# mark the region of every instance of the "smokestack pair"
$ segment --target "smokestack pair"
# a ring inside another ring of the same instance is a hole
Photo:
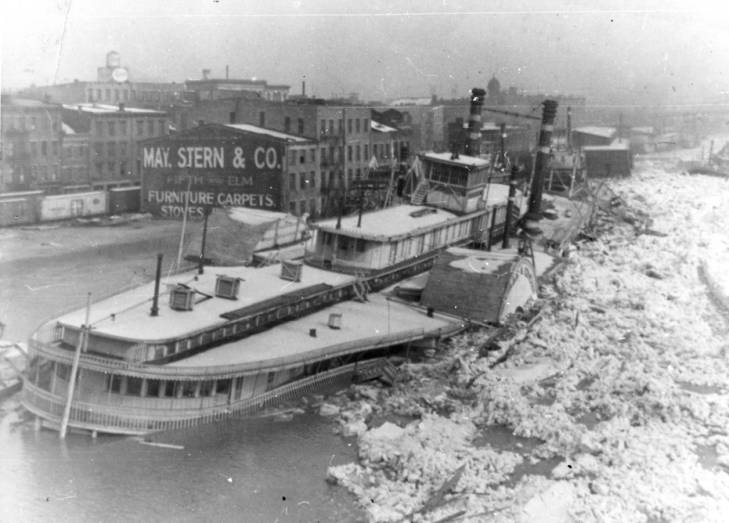
[[[468,133],[465,145],[465,154],[469,156],[480,156],[481,131],[481,114],[484,98],[486,93],[484,89],[477,88],[473,88],[470,93],[471,99],[468,126]]]

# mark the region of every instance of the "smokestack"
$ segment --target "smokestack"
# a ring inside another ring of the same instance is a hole
[[[543,187],[549,165],[548,164],[550,147],[554,121],[558,103],[552,100],[545,100],[543,103],[543,113],[539,139],[539,143],[535,163],[535,168],[530,195],[529,208],[525,217],[527,222],[533,222],[525,225],[525,230],[530,230],[534,233],[539,233],[538,222],[542,218],[541,209]]]
[[[302,80],[302,97],[306,97],[306,84],[305,80]]]
[[[465,154],[471,156],[478,156],[480,153],[481,129],[481,110],[485,95],[485,90],[478,88],[471,89],[471,100],[468,125],[468,133],[465,145]]]
[[[567,106],[567,128],[566,130],[567,136],[566,135],[567,146],[570,151],[572,149],[571,130],[572,126],[571,117],[571,107]]]

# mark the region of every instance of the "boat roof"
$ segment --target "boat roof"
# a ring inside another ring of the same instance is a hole
[[[468,156],[460,153],[457,158],[453,158],[453,154],[450,152],[434,153],[436,152],[427,152],[420,155],[423,159],[440,162],[463,167],[470,167],[479,168],[488,167],[490,164],[490,160],[478,157]]]
[[[362,350],[385,343],[388,337],[401,336],[411,331],[421,337],[425,333],[435,334],[441,329],[453,329],[460,325],[459,320],[438,313],[429,318],[425,311],[391,300],[380,294],[370,294],[368,302],[347,301],[336,304],[298,319],[286,322],[276,327],[168,364],[167,367],[205,367],[232,366],[280,359],[280,364],[285,365],[312,358],[321,358],[322,352],[335,354],[348,350]],[[333,313],[341,314],[341,328],[333,329],[328,327],[329,316]],[[310,336],[310,329],[316,329],[316,337]]]
[[[456,214],[440,209],[419,205],[403,204],[363,213],[361,221],[361,227],[357,227],[358,215],[345,216],[341,218],[341,228],[336,228],[337,218],[324,220],[314,223],[314,228],[345,236],[385,241],[404,235],[413,234],[419,230],[445,223],[456,218]]]
[[[615,135],[617,131],[614,127],[598,126],[583,126],[581,127],[574,128],[572,132],[575,133],[587,134],[602,137],[611,138]]]
[[[223,315],[229,314],[240,315],[243,309],[252,310],[264,303],[269,303],[284,294],[303,292],[322,285],[335,287],[351,281],[354,277],[308,266],[303,267],[301,282],[294,282],[280,278],[281,265],[277,264],[261,268],[243,267],[222,267],[206,266],[204,274],[198,275],[196,269],[161,279],[158,316],[152,317],[150,311],[154,288],[154,282],[121,293],[92,304],[90,311],[90,323],[94,334],[109,337],[138,340],[142,342],[160,342],[174,339],[227,322]],[[190,311],[173,310],[169,306],[169,292],[180,282],[213,298],[201,300],[204,296],[196,292],[194,309]],[[217,274],[241,278],[240,289],[237,301],[214,296]],[[59,323],[79,329],[84,322],[85,310],[81,309],[58,318]]]

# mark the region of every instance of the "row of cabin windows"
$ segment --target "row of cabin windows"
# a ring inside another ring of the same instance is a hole
[[[370,130],[368,118],[353,118],[355,119],[347,118],[347,134],[366,132],[367,134]],[[335,134],[335,120],[333,119],[325,120],[327,119],[320,119],[320,134],[324,135],[327,134]],[[343,130],[344,126],[342,118],[337,120],[338,131],[340,134]]]
[[[352,249],[352,248],[359,252],[364,252],[366,249],[366,240],[359,238],[351,238],[342,235],[334,235],[334,234],[322,231],[322,242],[328,246],[332,246],[334,241],[334,237],[338,236],[338,250],[345,251]]]
[[[449,166],[438,165],[434,165],[431,171],[430,178],[431,181],[461,186],[466,186],[468,182],[468,172],[463,170],[453,168]]]
[[[252,376],[213,380],[193,381],[160,380],[154,379],[145,380],[141,378],[112,375],[106,379],[106,391],[113,393],[129,396],[159,398],[191,398],[210,397],[218,395],[228,395],[234,386],[235,393],[232,399],[241,399],[244,385],[251,380],[260,380],[260,377]],[[269,372],[266,377],[267,388],[273,384],[275,377],[275,372]]]

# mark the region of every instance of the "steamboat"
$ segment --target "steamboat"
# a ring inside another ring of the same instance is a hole
[[[320,388],[379,375],[387,371],[389,351],[394,347],[431,343],[464,329],[464,319],[451,311],[440,311],[391,299],[383,290],[403,280],[430,270],[438,254],[451,247],[491,245],[495,230],[508,237],[508,221],[521,215],[524,205],[515,205],[515,186],[489,183],[490,163],[477,156],[428,153],[421,155],[425,171],[415,185],[410,202],[352,216],[315,222],[302,259],[285,260],[263,267],[202,265],[197,269],[162,278],[159,254],[155,281],[54,319],[40,327],[29,340],[29,360],[22,391],[21,404],[36,417],[38,424],[65,433],[68,428],[104,433],[137,435],[189,427],[234,416],[242,416]]]

